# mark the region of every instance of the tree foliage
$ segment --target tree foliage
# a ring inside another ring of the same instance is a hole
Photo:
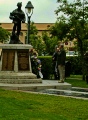
[[[10,33],[11,32],[9,32],[1,27],[0,28],[0,42],[4,43],[4,42],[8,41]]]
[[[64,21],[58,21],[60,22],[57,21],[54,26],[51,27],[50,32],[51,36],[57,36],[58,39],[62,41],[65,37],[66,39],[66,35],[69,31],[68,32],[69,29],[68,24],[64,23]]]
[[[42,55],[45,49],[45,45],[43,40],[41,36],[38,35],[38,31],[35,25],[34,26],[34,22],[31,22],[30,29],[30,40],[31,44],[36,51],[37,51],[39,55]]]
[[[50,36],[50,34],[46,32],[43,32],[42,34],[42,38],[44,41],[46,46],[46,50],[45,51],[48,55],[52,55],[53,54],[55,49],[54,50],[55,47],[58,43],[58,39],[56,35],[52,36],[54,37]],[[50,29],[50,31],[51,31],[51,30]]]
[[[56,36],[52,37],[50,36],[49,32],[46,31],[52,31],[47,28],[45,31],[42,32],[41,36],[38,35],[38,31],[36,27],[36,25],[35,27],[33,22],[31,22],[30,31],[30,40],[31,44],[36,51],[37,51],[39,55],[52,55],[54,51],[55,45],[59,44],[58,43],[58,38]]]
[[[63,15],[65,19],[64,18],[64,22],[68,24],[69,26],[68,34],[66,34],[66,36],[69,40],[73,40],[76,39],[77,41],[77,47],[80,54],[82,64],[82,68],[84,64],[84,54],[86,49],[87,51],[87,45],[85,48],[85,43],[87,43],[88,39],[88,1],[86,0],[76,0],[72,2],[69,0],[70,1],[66,0],[57,0],[58,4],[59,2],[59,6],[58,9],[54,12],[58,15],[58,19],[56,20],[60,21],[61,19],[60,13],[62,13],[62,15]]]
[[[88,2],[86,0],[80,1],[82,0],[75,0],[75,2],[73,1],[74,2],[70,2],[67,0],[57,0],[59,4],[59,6],[57,10],[55,12],[58,16],[58,21],[60,21],[62,16],[59,15],[61,11],[62,13],[63,14],[65,23],[68,24],[69,28],[68,26],[69,30],[67,32],[69,33],[65,35],[67,36],[66,37],[70,40],[76,39],[78,42],[77,41],[78,49],[79,51],[82,57],[83,57],[83,55],[85,51],[84,41],[88,39],[88,12],[87,14],[88,10]]]

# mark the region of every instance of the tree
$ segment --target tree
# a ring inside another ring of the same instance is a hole
[[[87,0],[82,0],[84,1],[79,0],[75,0],[75,2],[72,2],[74,3],[67,1],[69,0],[57,0],[58,4],[59,2],[59,6],[58,9],[54,12],[58,15],[58,19],[56,20],[60,20],[61,18],[60,13],[62,12],[63,15],[65,19],[64,18],[64,22],[68,24],[69,26],[68,34],[66,34],[66,36],[69,40],[73,40],[76,39],[77,41],[78,50],[80,54],[82,65],[82,71],[84,74],[84,57],[85,49],[86,51],[84,44],[86,40],[87,42],[88,38],[88,4]]]
[[[30,29],[30,40],[31,44],[33,47],[38,53],[38,55],[42,55],[45,49],[45,44],[41,36],[38,35],[38,31],[36,27],[35,25],[34,27],[34,22],[31,22]]]
[[[42,38],[45,43],[46,47],[46,52],[48,55],[52,55],[53,54],[55,50],[55,46],[59,44],[59,42],[62,42],[67,40],[66,37],[66,35],[69,31],[69,25],[68,24],[64,22],[64,18],[63,16],[59,22],[57,20],[56,22],[53,26],[49,27],[47,27],[47,30],[42,33]]]
[[[52,55],[54,53],[55,47],[58,43],[58,39],[56,35],[54,36],[50,36],[50,34],[45,31],[42,33],[42,38],[46,46],[45,52],[47,53],[45,54]],[[52,31],[50,30],[49,30],[50,32]]]
[[[9,32],[1,27],[0,28],[0,42],[4,43],[5,42],[9,40],[10,32]]]
[[[66,35],[69,31],[69,25],[68,24],[64,22],[64,18],[62,19],[59,20],[61,21],[56,21],[55,25],[50,27],[49,31],[50,29],[50,33],[52,37],[56,36],[57,37],[59,41],[63,41],[66,37]],[[62,18],[62,17],[61,16],[61,18]]]

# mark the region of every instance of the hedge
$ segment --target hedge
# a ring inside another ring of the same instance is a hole
[[[66,57],[66,76],[69,76],[69,74],[73,74],[77,75],[82,74],[82,68],[80,60],[81,59],[77,56],[68,56],[70,57]],[[44,79],[50,79],[50,77],[53,73],[52,60],[52,56],[39,56],[40,61],[41,59],[42,65],[42,72],[44,76]]]

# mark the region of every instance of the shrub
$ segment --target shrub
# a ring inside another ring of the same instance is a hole
[[[82,74],[82,68],[80,58],[77,56],[70,56],[65,58],[67,59],[65,60],[70,61],[71,65],[70,74],[73,74],[78,75]]]
[[[50,74],[52,74],[52,57],[50,56],[40,56],[39,59],[41,60],[42,64],[42,71],[44,78],[45,79],[49,79],[50,78]]]
[[[66,77],[70,75],[71,74],[79,75],[80,74],[81,76],[82,72],[82,68],[80,60],[81,59],[77,56],[72,57],[74,56],[72,56],[68,56],[70,57],[66,57]],[[40,61],[41,59],[42,65],[42,72],[44,76],[44,79],[50,79],[50,75],[53,74],[52,60],[52,56],[39,56]]]

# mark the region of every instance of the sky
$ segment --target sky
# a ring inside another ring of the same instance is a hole
[[[54,11],[57,9],[58,5],[57,0],[30,0],[33,6],[34,6],[33,13],[31,17],[31,21],[33,21],[35,23],[55,23],[57,18],[57,16],[56,16]],[[0,0],[0,23],[12,23],[12,21],[13,20],[9,19],[10,12],[11,12],[15,9],[17,8],[17,4],[18,2],[22,2],[22,9],[25,13],[25,7],[28,2],[28,0]],[[25,15],[26,17],[26,12]]]

